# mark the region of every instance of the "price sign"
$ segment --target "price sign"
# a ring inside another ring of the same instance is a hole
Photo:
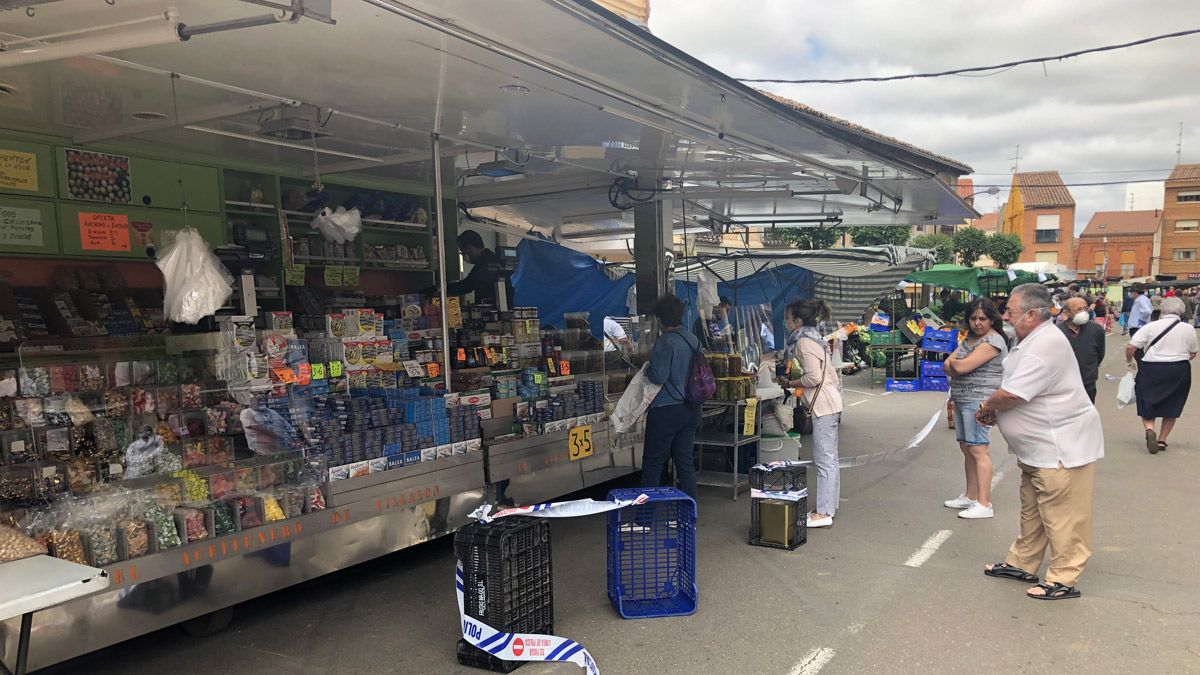
[[[360,268],[357,266],[344,266],[342,269],[342,285],[345,287],[356,287],[359,285],[360,275]]]
[[[278,381],[284,384],[293,384],[297,382],[298,378],[296,372],[290,368],[274,368],[273,373]]]
[[[314,380],[321,380],[326,378],[326,365],[323,363],[313,363],[311,366],[311,378]]]
[[[285,270],[285,284],[292,286],[305,286],[306,267],[302,264],[298,264]]]
[[[569,431],[568,442],[568,447],[569,457],[571,461],[579,460],[593,455],[594,449],[593,442],[592,429],[592,425],[584,425],[571,428]]]
[[[746,406],[743,433],[744,436],[752,436],[755,432],[757,408],[758,399],[751,398],[746,400]]]
[[[30,191],[38,191],[38,175],[37,154],[4,149],[0,153],[0,187]]]
[[[440,376],[442,372],[441,369],[441,364],[434,362],[426,365],[428,372],[428,376],[431,378],[435,378]]]
[[[333,361],[329,363],[329,377],[341,377],[343,374],[343,363],[340,361]]]
[[[327,287],[341,287],[343,284],[343,269],[341,266],[329,265],[324,268],[324,282]]]
[[[89,251],[124,252],[131,251],[131,238],[129,226],[129,219],[127,215],[106,213],[92,213],[80,212],[78,216],[80,231],[80,246],[82,250]]]
[[[407,375],[413,378],[423,378],[426,374],[424,367],[416,360],[407,360],[402,362]]]
[[[563,360],[559,362],[559,374],[563,376],[571,375],[571,366],[569,361]]]
[[[307,363],[301,363],[298,367],[297,377],[299,385],[307,385],[311,383],[312,377],[312,371],[311,364]]]
[[[448,327],[454,329],[463,327],[463,321],[461,307],[461,299],[456,296],[447,298],[446,312]]]

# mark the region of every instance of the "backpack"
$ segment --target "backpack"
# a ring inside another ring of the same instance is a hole
[[[716,390],[715,377],[705,355],[701,349],[694,347],[685,388],[685,402],[697,408],[706,401],[712,398]]]

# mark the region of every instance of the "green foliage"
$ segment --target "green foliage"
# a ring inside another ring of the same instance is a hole
[[[844,229],[835,227],[812,227],[808,228],[779,228],[777,231],[782,238],[801,250],[822,250],[834,247],[844,233]]]
[[[954,237],[953,242],[954,250],[958,255],[962,265],[971,266],[980,258],[988,254],[990,243],[988,235],[973,227],[961,227]]]
[[[1019,236],[1015,234],[997,234],[989,237],[988,254],[999,268],[1005,268],[1014,263],[1018,260],[1023,249],[1023,245]]]
[[[910,226],[861,226],[849,228],[849,232],[855,246],[905,245],[910,235]]]
[[[937,263],[954,263],[955,241],[950,236],[938,233],[931,233],[917,236],[912,240],[911,245],[917,248],[928,249],[934,250]]]

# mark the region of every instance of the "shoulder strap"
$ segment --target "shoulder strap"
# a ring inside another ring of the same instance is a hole
[[[1174,323],[1173,323],[1165,329],[1149,343],[1145,350],[1147,353],[1168,333],[1182,322],[1177,318]]]

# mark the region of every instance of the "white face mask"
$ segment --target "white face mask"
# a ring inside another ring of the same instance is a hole
[[[1085,311],[1081,311],[1074,314],[1072,318],[1072,322],[1076,325],[1085,325],[1090,319],[1089,313]]]

